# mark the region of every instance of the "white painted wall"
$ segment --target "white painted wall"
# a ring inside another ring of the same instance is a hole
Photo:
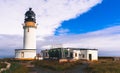
[[[34,27],[25,27],[24,30],[24,36],[23,45],[23,49],[36,49],[36,28]]]
[[[81,51],[79,59],[86,59],[87,57],[87,50],[79,50]],[[83,57],[83,55],[84,55],[84,56]]]
[[[90,50],[86,49],[88,50],[73,50],[73,59],[82,59],[89,60],[89,54],[93,55],[92,56],[92,59],[90,60],[98,60],[98,50]],[[75,52],[77,55],[78,56],[75,56]],[[84,55],[84,56],[83,57],[83,55]]]
[[[15,52],[15,58],[32,58],[34,59],[36,55],[36,50],[18,50],[16,51]],[[23,51],[24,53],[24,57],[22,57],[21,53],[22,54]]]
[[[98,50],[87,50],[87,60],[89,60],[89,54],[93,55],[92,56],[92,60],[98,60]]]
[[[79,50],[73,50],[73,59],[79,59],[79,54],[81,54],[81,51]],[[77,56],[74,55],[77,54]]]

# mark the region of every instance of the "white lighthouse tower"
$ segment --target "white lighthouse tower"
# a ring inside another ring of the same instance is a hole
[[[35,58],[36,54],[36,31],[37,27],[36,22],[35,14],[32,10],[32,8],[28,8],[30,9],[25,13],[25,18],[23,26],[24,32],[23,47],[23,49],[15,49],[15,57],[16,59],[25,60],[31,60]]]

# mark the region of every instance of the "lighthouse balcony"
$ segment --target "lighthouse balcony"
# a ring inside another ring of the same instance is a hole
[[[32,27],[37,28],[37,24],[33,22],[25,22],[27,23],[21,25],[23,25],[23,28],[28,27]]]

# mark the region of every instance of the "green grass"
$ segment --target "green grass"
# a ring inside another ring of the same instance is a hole
[[[2,68],[6,68],[7,65],[4,63],[3,62],[1,58],[0,60],[0,70]]]
[[[1,72],[3,73],[28,73],[28,69],[22,65],[21,65],[18,63],[12,62],[11,65],[10,69],[6,71]]]
[[[2,68],[6,68],[7,64],[3,63],[0,62],[0,70]]]
[[[81,62],[81,61],[72,62],[60,63],[56,60],[44,60],[40,61],[34,61],[33,64],[37,67],[39,68],[40,67],[47,69],[56,70],[56,71],[60,71],[72,68],[77,65],[83,64]]]
[[[86,69],[87,72],[90,73],[120,73],[120,61],[116,61],[106,60],[99,60],[101,61],[90,63],[89,65]]]
[[[10,69],[7,70],[2,72],[3,73],[28,73],[28,68],[27,68],[19,63],[21,61],[17,61],[11,58],[6,58],[4,59],[0,59],[0,63],[0,68],[6,68],[7,64],[3,63],[1,63],[2,62],[6,62],[6,61],[10,63],[11,63],[11,65]]]

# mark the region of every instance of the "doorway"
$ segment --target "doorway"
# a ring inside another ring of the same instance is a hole
[[[70,52],[70,58],[73,58],[73,52]]]
[[[21,57],[24,58],[24,52],[21,52]]]
[[[89,54],[89,59],[91,62],[92,58],[92,54]]]

